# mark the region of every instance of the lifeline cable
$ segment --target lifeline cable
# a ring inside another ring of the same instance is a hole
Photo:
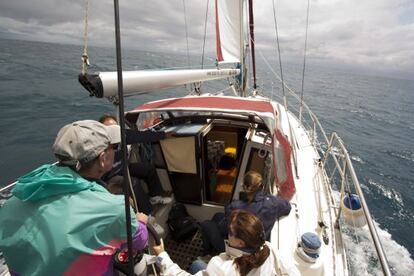
[[[306,61],[307,45],[308,30],[309,22],[309,15],[310,5],[310,1],[308,0],[307,12],[306,27],[305,37],[304,54],[303,64],[302,77],[301,97],[300,103],[299,114],[299,120],[301,123],[302,119],[302,113],[303,103],[304,85],[305,69],[306,65]]]

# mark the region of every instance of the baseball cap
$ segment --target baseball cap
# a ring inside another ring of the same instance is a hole
[[[121,141],[121,133],[120,126],[118,125],[109,125],[107,126],[105,125],[107,132],[111,142],[109,143],[114,144],[119,144]]]
[[[120,143],[120,135],[119,126],[112,126],[110,128],[97,121],[91,120],[85,120],[81,121],[77,121],[64,126],[59,130],[53,146],[53,151],[63,164],[75,166],[78,171],[82,163],[86,163],[93,160],[102,152],[108,148],[110,144]]]

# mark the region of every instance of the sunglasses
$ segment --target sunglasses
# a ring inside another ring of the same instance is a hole
[[[117,144],[113,144],[111,145],[113,150],[116,151],[120,149],[120,145],[118,142]]]

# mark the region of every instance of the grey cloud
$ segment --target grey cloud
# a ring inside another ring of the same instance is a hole
[[[308,55],[310,59],[329,60],[345,63],[364,63],[370,66],[385,66],[412,69],[414,64],[414,23],[406,19],[414,16],[407,11],[413,11],[411,3],[396,3],[391,0],[367,0],[362,2],[357,0],[340,1],[332,0],[311,1],[311,9],[308,39]],[[0,37],[24,36],[40,40],[76,43],[82,44],[85,0],[36,0],[32,1],[12,0],[0,2]],[[120,8],[122,35],[122,44],[127,47],[151,50],[185,52],[187,47],[182,0],[122,0]],[[300,57],[303,53],[306,15],[306,3],[298,3],[294,1],[276,1],[276,9],[280,43],[282,54],[288,57]],[[114,46],[114,33],[113,2],[109,0],[91,0],[89,12],[89,45]],[[262,51],[270,50],[274,51],[276,45],[272,4],[271,0],[256,1],[255,12],[256,48]],[[185,0],[189,50],[194,55],[201,53],[203,42],[206,0]],[[214,11],[211,4],[215,1],[210,0],[207,30],[207,51],[211,52],[215,50],[214,19]],[[399,24],[402,16],[405,18],[403,24]]]
[[[41,25],[52,25],[64,22],[75,22],[81,20],[84,14],[84,1],[78,0],[67,1],[65,0],[36,0],[32,1],[14,0],[12,1],[2,1],[0,4],[0,16],[11,18],[23,22],[37,22]]]

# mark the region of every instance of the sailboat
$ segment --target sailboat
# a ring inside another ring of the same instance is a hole
[[[175,202],[183,204],[191,216],[200,222],[209,219],[233,200],[238,200],[243,184],[243,177],[249,170],[258,172],[264,177],[264,191],[289,200],[292,206],[290,214],[275,221],[270,239],[273,249],[293,263],[301,275],[360,275],[352,265],[349,248],[356,245],[353,228],[364,229],[371,241],[376,263],[384,275],[391,275],[388,263],[346,147],[340,137],[334,132],[328,136],[317,117],[299,95],[295,94],[282,80],[280,87],[290,95],[288,104],[285,94],[281,102],[265,97],[266,92],[257,87],[254,57],[253,1],[235,0],[216,0],[216,48],[217,66],[213,69],[192,69],[137,71],[121,71],[123,96],[131,96],[184,85],[193,89],[188,96],[164,99],[146,103],[124,113],[124,120],[130,129],[140,131],[144,130],[173,132],[174,136],[140,147],[132,147],[131,162],[150,162],[156,165],[158,174],[165,189],[173,192]],[[80,82],[92,96],[118,101],[120,71],[114,72],[82,73],[79,77]],[[183,250],[182,246],[172,241],[168,247],[169,233],[167,221],[172,202],[158,210],[155,219],[164,229],[162,236],[166,241],[168,250]],[[203,83],[217,81],[228,85],[216,93],[203,94]],[[248,54],[252,54],[253,85],[249,88],[250,69],[247,65]],[[306,242],[308,235],[320,242],[317,247],[308,248]],[[222,167],[220,161],[224,155],[232,158],[232,166]],[[185,266],[185,262],[177,254],[175,261]],[[197,233],[192,239],[182,242],[191,245],[197,238]],[[220,94],[225,89],[235,94],[231,96]],[[143,155],[139,149],[147,151]]]

